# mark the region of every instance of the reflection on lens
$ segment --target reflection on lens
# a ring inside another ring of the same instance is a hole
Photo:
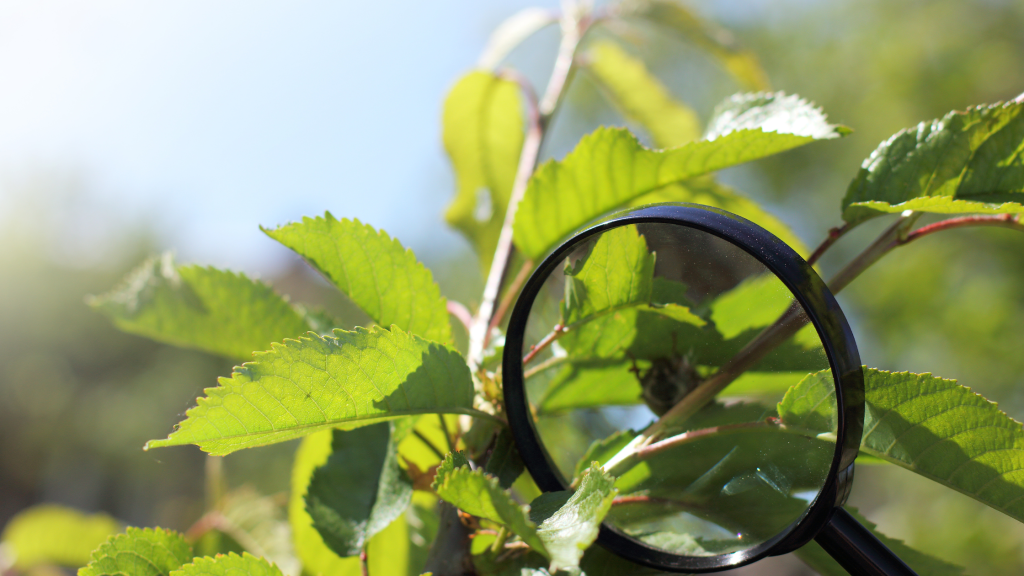
[[[555,466],[567,480],[576,478],[595,460],[614,476],[619,493],[605,522],[620,532],[667,552],[696,556],[716,555],[749,549],[783,532],[803,516],[825,483],[834,454],[838,407],[826,356],[818,336],[788,289],[757,260],[728,242],[703,232],[670,223],[617,226],[581,242],[545,283],[531,310],[523,353],[527,395],[538,434]],[[644,444],[633,440],[660,419],[658,436]]]

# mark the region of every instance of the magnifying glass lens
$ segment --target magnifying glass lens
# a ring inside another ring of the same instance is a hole
[[[827,357],[818,335],[787,287],[757,259],[730,243],[708,233],[680,225],[647,223],[616,226],[580,242],[547,278],[529,313],[523,355],[526,393],[537,433],[551,462],[569,484],[596,460],[615,478],[619,492],[604,523],[617,532],[659,550],[689,556],[713,556],[748,550],[783,534],[803,517],[825,484],[836,451],[835,436],[838,408]],[[817,420],[813,431],[784,423],[779,417],[779,402],[814,403],[808,410]],[[822,383],[818,392],[785,398],[788,390],[805,379]],[[660,420],[657,440],[643,445],[633,439]],[[771,329],[781,317],[790,330]],[[822,435],[822,421],[834,431]]]

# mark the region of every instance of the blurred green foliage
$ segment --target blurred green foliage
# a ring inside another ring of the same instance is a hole
[[[164,436],[204,387],[230,372],[231,362],[199,353],[162,346],[121,332],[82,303],[85,295],[106,291],[160,242],[139,224],[112,233],[121,249],[77,263],[59,255],[69,240],[57,234],[50,208],[28,200],[34,192],[6,187],[4,195],[23,199],[0,217],[0,245],[13,248],[0,251],[0,493],[0,526],[17,511],[39,501],[56,501],[88,510],[105,510],[124,522],[184,529],[202,512],[203,456],[192,448],[144,454],[140,448],[147,439]],[[863,159],[883,140],[900,129],[971,105],[1011,99],[1024,90],[1024,3],[1011,0],[820,1],[789,0],[772,3],[703,3],[698,7],[727,26],[762,60],[774,87],[811,99],[828,111],[831,120],[853,127],[855,135],[822,147],[810,147],[727,172],[722,179],[766,205],[813,247],[840,218],[840,200]],[[840,298],[852,318],[865,363],[884,369],[926,372],[957,380],[992,399],[1013,417],[1024,419],[1024,269],[1021,237],[1010,231],[981,229],[944,232],[895,251],[857,280]],[[893,466],[860,467],[852,501],[887,534],[965,566],[972,575],[1024,572],[1024,526],[967,498]],[[715,103],[740,88],[703,55],[675,37],[637,27],[634,46],[671,91],[706,119]],[[622,124],[584,73],[569,91],[569,113],[559,117],[548,153],[560,156],[594,123]],[[285,489],[293,444],[233,456],[228,462],[229,482],[256,481],[264,493]],[[431,266],[445,294],[457,298],[479,291],[477,270],[444,262]],[[870,223],[841,241],[820,266],[827,277],[884,224]],[[298,300],[313,302],[320,285],[295,272],[275,284]],[[529,60],[544,52],[521,51],[514,57]],[[53,190],[44,189],[39,197],[60,198]]]

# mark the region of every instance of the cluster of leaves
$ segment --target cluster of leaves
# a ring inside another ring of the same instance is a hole
[[[558,571],[588,575],[650,573],[591,545],[617,494],[635,488],[602,466],[634,436],[598,443],[576,467],[575,489],[540,495],[518,457],[503,418],[499,372],[486,359],[488,342],[500,343],[501,316],[492,317],[494,301],[515,299],[515,281],[492,293],[464,328],[484,327],[484,339],[470,337],[470,350],[456,350],[451,319],[463,306],[445,301],[429,270],[385,231],[328,214],[264,231],[302,257],[370,318],[369,327],[342,326],[327,314],[295,304],[260,282],[229,271],[176,264],[168,254],[148,260],[115,289],[91,302],[125,331],[245,362],[204,394],[168,438],[150,441],[147,448],[192,444],[215,456],[299,438],[286,521],[256,495],[232,510],[221,501],[190,534],[133,529],[100,542],[120,527],[108,518],[80,518],[64,511],[36,510],[9,524],[3,536],[6,563],[21,571],[43,562],[81,566],[81,576],[109,574],[323,574],[390,573],[552,574]],[[523,12],[499,28],[481,64],[453,87],[444,108],[444,141],[457,175],[457,194],[445,218],[474,244],[481,268],[500,280],[514,259],[525,271],[566,237],[610,211],[655,202],[693,202],[727,210],[758,223],[807,255],[791,230],[757,204],[714,179],[715,171],[850,133],[807,101],[780,93],[744,93],[724,100],[702,132],[697,114],[673,96],[613,35],[622,28],[607,23],[647,21],[701,45],[748,89],[768,88],[757,61],[722,32],[670,0],[635,0],[592,14],[579,7],[560,16],[568,60],[555,67],[555,89],[577,68],[587,72],[626,120],[647,133],[656,148],[647,147],[628,129],[600,127],[582,139],[570,154],[535,167],[537,151],[560,94],[537,104],[509,75],[495,69],[513,46],[557,18],[534,11]],[[848,230],[872,218],[900,212],[899,222],[831,283],[837,291],[888,250],[943,227],[942,222],[911,231],[918,213],[955,214],[945,227],[990,223],[1020,229],[1015,216],[1024,211],[1024,103],[1018,101],[960,111],[893,135],[867,159],[842,200],[842,223],[813,258]],[[1023,430],[993,404],[960,385],[928,375],[868,370],[866,374],[867,419],[860,449],[865,458],[910,469],[1024,522]],[[623,282],[622,271],[597,276],[583,266],[566,272],[572,285],[601,285],[601,290],[571,290],[564,305],[566,323],[602,322],[609,310],[630,309],[631,354],[656,358],[666,339],[637,339],[642,316],[719,330],[720,354],[733,354],[727,342],[742,329],[767,327],[779,311],[737,320],[726,304],[697,315],[649,274],[654,265],[636,232],[623,228],[615,249],[634,250],[629,260],[641,283]],[[623,361],[622,334],[612,351],[598,331],[577,331],[564,345],[575,353],[536,409],[540,412],[640,402],[637,386],[608,379],[593,359]],[[827,373],[812,373],[790,388],[773,413],[785,425],[827,436],[833,424],[815,409],[831,391]],[[922,574],[958,574],[962,570],[879,535]],[[843,572],[812,543],[797,553],[823,575]],[[769,390],[777,381],[767,378],[744,381],[747,393]],[[281,544],[279,527],[290,526],[291,543]],[[244,515],[265,508],[264,522]],[[39,538],[40,530],[69,536]]]

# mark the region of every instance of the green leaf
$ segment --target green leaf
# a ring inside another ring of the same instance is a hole
[[[269,349],[272,342],[301,335],[315,325],[267,285],[236,273],[198,266],[176,266],[170,253],[150,258],[127,276],[122,285],[106,294],[87,299],[90,305],[110,317],[121,330],[148,337],[161,342],[200,350],[236,359],[249,359],[253,351]]]
[[[281,570],[266,560],[244,553],[240,556],[233,553],[225,555],[219,555],[215,557],[200,557],[172,572],[173,576],[235,576],[241,574],[249,576],[282,576]]]
[[[78,576],[168,576],[173,571],[192,559],[192,549],[180,534],[159,528],[153,529],[128,528],[126,533],[113,536],[92,553],[92,559],[89,564],[78,570]]]
[[[443,117],[443,141],[456,175],[457,194],[445,213],[446,221],[465,235],[478,254],[482,270],[486,272],[494,255],[514,182],[524,138],[521,95],[517,83],[488,72],[477,71],[467,74],[454,86],[445,101]]]
[[[588,222],[659,188],[801,146],[822,137],[815,126],[800,125],[786,126],[770,121],[772,128],[783,132],[769,132],[747,126],[727,133],[729,124],[717,122],[719,136],[713,140],[702,140],[664,151],[651,150],[642,146],[634,136],[624,129],[602,128],[584,137],[573,151],[560,161],[550,161],[540,166],[531,179],[517,213],[514,231],[515,245],[529,258],[539,258],[552,249],[558,241],[579,229]],[[834,128],[826,137],[838,137],[844,132]]]
[[[922,123],[912,129],[902,130],[881,144],[865,161],[857,176],[850,185],[842,204],[844,220],[849,224],[856,224],[882,214],[912,210],[947,214],[968,213],[1024,213],[1024,103],[1012,102],[971,108],[964,112],[951,112],[942,118]]]
[[[826,434],[836,432],[838,428],[838,405],[835,399],[835,386],[831,370],[826,370],[808,375],[788,391],[777,407],[778,414],[786,425]]]
[[[847,511],[878,538],[885,546],[901,559],[920,576],[960,576],[964,574],[965,569],[914,549],[909,546],[899,539],[891,538],[879,532],[876,525],[865,518],[854,508],[846,507]],[[822,576],[848,576],[848,571],[843,568],[823,549],[813,540],[796,551],[796,555]]]
[[[629,371],[629,363],[617,360],[607,361],[598,360],[594,361],[573,362],[564,365],[551,382],[536,406],[538,414],[549,414],[579,408],[594,407],[606,405],[628,405],[641,403],[642,389],[636,375]]]
[[[755,54],[743,48],[730,32],[698,17],[694,12],[675,0],[627,0],[621,7],[623,15],[645,19],[655,25],[663,27],[698,45],[720,61],[723,67],[743,86],[749,90],[767,90],[769,86],[767,75],[761,67]]]
[[[669,148],[679,146],[701,138],[700,121],[693,110],[675,99],[656,77],[647,70],[642,60],[632,57],[614,42],[600,41],[590,46],[586,55],[586,70],[592,73],[607,98],[625,117],[642,125],[650,134],[656,147]]]
[[[427,413],[472,413],[473,389],[468,367],[456,351],[405,332],[394,326],[389,330],[378,327],[353,331],[336,330],[333,337],[309,336],[275,345],[271,351],[256,353],[254,361],[237,368],[231,378],[221,378],[219,387],[205,389],[206,396],[186,413],[187,417],[167,439],[148,442],[147,448],[187,444],[195,444],[211,454],[222,455],[244,448],[265,445],[300,437],[318,430],[339,426],[356,427],[398,417]]]
[[[464,456],[459,452],[449,454],[438,469],[433,486],[439,497],[469,514],[490,520],[506,526],[536,551],[547,555],[544,543],[537,534],[537,526],[529,519],[528,512],[529,508],[520,505],[513,500],[509,492],[501,488],[497,478],[485,474],[483,470],[471,470]]]
[[[296,453],[292,471],[292,488],[289,500],[288,515],[296,552],[302,563],[303,574],[314,576],[358,576],[362,573],[358,557],[339,557],[327,547],[306,510],[304,500],[314,471],[325,464],[332,453],[333,430],[328,429],[306,436]],[[410,526],[400,517],[370,540],[368,550],[370,574],[394,574],[413,573],[414,568],[411,564],[409,534]]]
[[[24,572],[38,565],[52,564],[79,568],[89,562],[92,551],[110,536],[122,530],[120,524],[108,515],[100,513],[87,515],[73,509],[51,504],[44,504],[31,507],[20,512],[10,520],[0,535],[0,542],[11,557],[13,569]]]
[[[570,262],[565,271],[565,295],[563,317],[563,324],[570,328],[621,308],[650,302],[655,255],[649,251],[645,240],[634,225],[615,227],[600,235],[593,247],[584,257],[574,263]]]
[[[793,295],[782,283],[779,278],[770,272],[766,272],[760,275],[749,277],[730,290],[720,295],[710,304],[711,318],[719,332],[726,338],[734,338],[748,330],[767,327],[777,320],[793,301]]]
[[[360,571],[358,558],[341,558],[328,548],[320,534],[313,526],[313,521],[305,507],[305,499],[313,473],[327,462],[332,452],[333,430],[325,429],[305,437],[298,448],[293,462],[288,512],[289,521],[292,531],[295,550],[302,564],[303,572],[313,575],[331,575],[358,576]]]
[[[884,460],[915,472],[967,495],[1016,519],[1024,521],[1024,472],[1019,465],[1024,459],[1024,431],[1019,423],[998,409],[997,405],[952,380],[940,379],[929,374],[897,373],[865,368],[866,416],[861,452]],[[779,414],[786,421],[801,421],[806,427],[816,423],[821,431],[827,432],[822,416],[807,409],[812,403],[803,403],[798,411],[795,406]],[[819,396],[834,388],[826,374],[804,380],[792,393]]]
[[[295,251],[343,292],[375,322],[382,326],[396,325],[403,330],[433,341],[448,343],[452,338],[446,303],[429,270],[416,260],[415,255],[385,233],[355,220],[336,220],[329,212],[323,217],[312,218],[304,217],[302,222],[289,224],[273,230],[264,229],[265,233]]]
[[[823,111],[812,103],[795,95],[788,95],[783,92],[771,93],[761,92],[757,93],[744,93],[732,95],[716,107],[712,118],[706,130],[705,139],[712,140],[736,131],[760,129],[766,132],[791,133],[819,139],[831,139],[849,134],[851,130],[844,126],[829,124]]]
[[[332,453],[325,464],[314,471],[305,498],[307,510],[327,546],[340,556],[357,556],[372,536],[383,530],[404,512],[411,502],[412,484],[398,466],[396,445],[392,440],[393,423],[382,423],[348,431],[335,430],[332,443]]]
[[[600,525],[610,508],[617,491],[614,487],[614,479],[606,474],[599,465],[594,464],[582,475],[579,487],[573,492],[556,492],[544,494],[531,503],[530,519],[538,525],[537,534],[543,542],[551,560],[549,571],[576,569],[584,552],[597,538]],[[541,503],[565,502],[554,510],[544,508]],[[568,496],[567,501],[562,496]]]
[[[504,488],[510,488],[517,479],[525,470],[525,465],[516,447],[510,430],[503,426],[498,434],[485,468],[486,473],[498,478],[500,486]]]

